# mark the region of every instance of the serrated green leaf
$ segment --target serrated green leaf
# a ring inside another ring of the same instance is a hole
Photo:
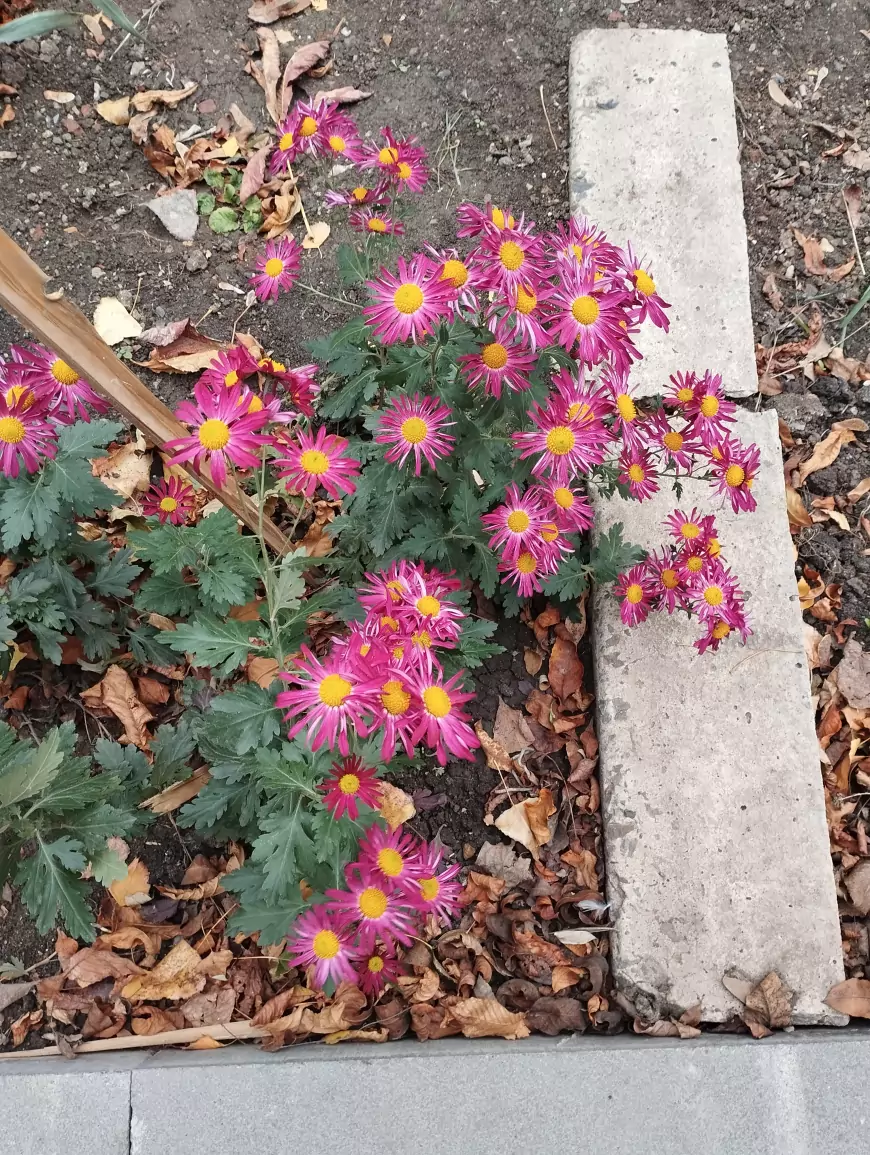
[[[143,582],[134,600],[136,608],[145,611],[158,607],[164,616],[189,616],[201,607],[196,587],[186,582],[180,572],[154,574]]]
[[[88,587],[94,592],[102,596],[109,596],[121,598],[127,597],[130,592],[130,584],[141,572],[141,567],[130,562],[132,551],[126,548],[121,548],[104,564],[95,569],[94,573],[88,580]]]
[[[191,653],[197,665],[212,667],[217,676],[228,676],[244,662],[252,648],[251,636],[260,636],[257,623],[243,622],[232,619],[222,621],[211,615],[199,614],[192,624],[180,624],[175,631],[164,631],[161,636],[169,647],[179,653]]]
[[[216,234],[227,234],[239,229],[239,216],[235,209],[225,205],[215,209],[208,217],[208,226]],[[225,197],[228,190],[224,189]]]
[[[62,837],[47,843],[38,838],[35,853],[20,863],[15,879],[21,888],[21,897],[33,917],[37,931],[42,935],[51,929],[59,912],[68,933],[74,938],[92,941],[94,937],[93,918],[86,901],[88,891],[86,885],[78,876],[87,864],[79,842],[68,837]]]
[[[233,572],[224,559],[216,559],[216,563],[200,567],[197,572],[201,599],[206,607],[218,613],[227,612],[233,605],[243,605],[253,596],[254,582],[250,575]]]
[[[116,850],[105,847],[104,849],[91,857],[90,862],[91,872],[95,880],[103,886],[108,888],[112,883],[125,877],[128,871],[127,865]]]
[[[57,530],[52,531],[54,520],[60,510],[60,495],[47,484],[44,470],[35,476],[20,476],[7,484],[0,496],[0,522],[4,547],[8,550],[15,549],[21,542],[37,537],[49,546],[57,540]]]
[[[175,662],[176,656],[172,650],[159,640],[158,630],[146,623],[137,628],[128,631],[128,637],[133,656],[139,664],[152,664],[158,666],[172,666]]]
[[[232,690],[213,699],[210,708],[226,725],[226,736],[233,741],[236,753],[242,755],[258,747],[266,747],[279,732],[281,716],[274,703],[275,694],[252,684],[240,684]]]
[[[15,752],[10,754],[0,773],[0,806],[11,806],[25,799],[33,798],[47,788],[58,774],[65,755],[61,747],[61,735],[59,729],[51,729],[36,748],[20,741]]]
[[[249,935],[257,933],[260,946],[279,944],[284,940],[295,918],[307,906],[301,896],[297,898],[289,898],[273,902],[260,901],[246,902],[228,920],[228,933]]]
[[[251,864],[263,869],[263,896],[267,901],[284,900],[298,892],[299,882],[306,865],[316,861],[314,845],[305,827],[306,812],[301,795],[289,808],[288,812],[261,819],[260,826],[262,834],[253,842]]]
[[[589,568],[595,581],[599,584],[606,584],[615,581],[621,571],[644,559],[646,551],[623,539],[623,525],[617,521],[606,533],[600,534],[593,542],[590,554]]]

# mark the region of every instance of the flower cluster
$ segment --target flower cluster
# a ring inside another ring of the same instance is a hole
[[[90,422],[88,406],[100,414],[108,411],[108,405],[79,374],[75,369],[47,348],[35,343],[10,346],[8,359],[0,358],[0,472],[7,477],[16,478],[22,469],[29,473],[35,472],[44,460],[55,457],[57,450],[57,426],[73,424],[78,419]]]
[[[359,843],[359,858],[345,869],[346,889],[327,891],[325,903],[311,908],[295,921],[288,938],[290,964],[312,969],[313,982],[322,988],[328,981],[356,983],[365,994],[376,995],[399,975],[398,945],[410,946],[419,923],[430,916],[447,924],[457,911],[461,885],[455,880],[461,868],[457,864],[441,869],[442,851],[437,845],[420,842],[401,830],[390,833],[379,826],[373,826]]]
[[[658,551],[650,552],[644,560],[619,576],[613,591],[620,600],[621,619],[626,625],[633,626],[645,620],[652,610],[663,610],[670,614],[680,609],[697,617],[703,631],[694,644],[701,655],[708,649],[715,651],[732,632],[736,632],[744,643],[751,632],[744,604],[744,595],[724,561],[713,514],[703,515],[694,507],[689,513],[677,509],[665,520],[672,539]]]
[[[362,738],[380,732],[382,759],[390,760],[399,741],[410,758],[420,741],[430,748],[443,766],[449,753],[458,758],[469,758],[480,743],[463,707],[474,695],[462,690],[463,670],[446,680],[437,651],[454,648],[466,614],[450,596],[459,589],[459,581],[434,569],[401,561],[392,564],[387,571],[367,575],[367,583],[357,594],[366,615],[362,621],[353,623],[345,636],[333,640],[329,653],[321,661],[305,646],[293,672],[280,674],[293,687],[277,695],[276,706],[289,710],[285,718],[292,722],[290,737],[305,729],[312,750],[324,745],[348,755],[351,732]]]

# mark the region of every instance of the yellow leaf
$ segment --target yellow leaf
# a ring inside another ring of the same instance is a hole
[[[148,869],[138,858],[134,858],[128,865],[126,876],[111,883],[108,889],[118,906],[139,906],[150,900],[150,878]]]
[[[411,797],[402,790],[391,783],[383,782],[381,786],[381,796],[380,813],[387,823],[391,830],[395,830],[404,822],[416,815],[416,809]]]
[[[310,232],[306,234],[302,241],[302,247],[306,249],[319,249],[325,242],[329,236],[331,231],[329,224],[323,221],[317,221],[312,224]]]
[[[157,814],[169,813],[189,801],[198,794],[210,779],[210,774],[207,767],[200,767],[187,779],[174,783],[159,793],[138,804],[140,809],[148,809]]]
[[[129,97],[125,96],[112,100],[106,100],[96,105],[96,110],[100,117],[109,123],[120,126],[128,124],[130,119],[129,106]]]
[[[121,496],[127,498],[132,497],[136,492],[145,491],[150,487],[151,453],[146,448],[146,441],[139,432],[136,440],[125,443],[107,456],[92,460],[92,472],[110,488]]]
[[[95,328],[107,345],[114,346],[125,340],[138,338],[142,331],[142,326],[127,310],[116,297],[102,297],[95,311],[93,322]]]

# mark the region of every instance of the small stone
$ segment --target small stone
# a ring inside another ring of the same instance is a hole
[[[95,266],[90,269],[91,275],[94,279],[101,279],[105,275],[105,271],[99,266]]]
[[[138,76],[146,70],[147,66],[145,62],[141,60],[137,60],[132,63],[130,69],[130,76],[134,77]]]
[[[870,382],[863,384],[857,395],[858,400],[866,404],[870,404]]]
[[[190,254],[185,262],[185,266],[188,271],[193,272],[201,271],[206,269],[208,265],[208,259],[206,255],[202,250],[194,249]]]
[[[50,39],[46,39],[40,42],[39,51],[40,56],[46,59],[53,59],[60,53],[60,46],[54,41]]]
[[[177,189],[166,196],[157,197],[147,203],[146,207],[156,215],[170,234],[178,240],[192,240],[196,233],[199,221],[196,193],[189,189]]]
[[[132,310],[134,298],[131,290],[123,289],[117,292],[117,298],[124,307],[128,310]]]

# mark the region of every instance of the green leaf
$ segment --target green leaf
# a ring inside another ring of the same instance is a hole
[[[38,838],[35,853],[20,864],[15,878],[21,889],[21,897],[33,917],[37,931],[42,935],[52,929],[58,912],[69,934],[78,939],[92,941],[94,937],[93,918],[86,901],[89,888],[77,875],[86,867],[86,860],[81,848],[81,843],[68,837],[62,837],[47,843]]]
[[[239,823],[238,811],[250,790],[248,783],[227,783],[211,779],[192,801],[181,808],[179,812],[179,824],[185,827],[193,827],[201,833],[207,833],[213,830],[228,811],[232,808],[234,829],[238,832]]]
[[[240,909],[228,920],[228,933],[233,934],[251,934],[258,933],[258,943],[263,946],[282,943],[295,919],[307,905],[300,896],[272,902],[262,901],[244,902]]]
[[[60,495],[46,483],[45,469],[35,476],[19,477],[5,487],[0,498],[0,522],[4,547],[8,550],[16,548],[21,542],[35,537],[44,539],[48,545],[53,544],[57,537],[57,532],[50,533],[54,517],[60,512]]]
[[[237,212],[232,208],[227,206],[223,206],[215,209],[208,217],[208,225],[211,230],[217,234],[226,234],[235,231],[239,228],[239,217]]]
[[[187,763],[196,745],[193,724],[184,718],[174,725],[165,724],[158,727],[151,742],[151,751],[154,757],[153,772],[155,784],[162,787],[190,772]]]
[[[113,882],[122,879],[127,875],[128,869],[126,864],[117,851],[107,847],[91,857],[90,864],[92,873],[95,880],[105,887],[109,887]]]
[[[140,39],[145,37],[114,0],[92,0],[93,5],[102,12],[115,24],[131,35]]]
[[[235,689],[212,699],[211,710],[220,716],[220,720],[227,723],[227,736],[233,741],[236,752],[241,755],[258,747],[266,747],[279,732],[281,716],[274,703],[274,694],[253,684],[240,684]]]
[[[0,806],[11,806],[25,799],[33,798],[47,788],[58,774],[64,758],[64,752],[61,748],[61,732],[56,728],[49,731],[36,748],[24,742],[19,742],[16,749],[4,762],[0,775]]]
[[[223,169],[216,168],[206,168],[203,175],[206,184],[211,188],[222,190],[226,182],[226,177]]]
[[[298,796],[288,812],[261,819],[260,826],[262,834],[253,842],[251,864],[262,868],[264,877],[263,888],[263,897],[270,901],[285,899],[297,893],[300,878],[307,864],[315,861],[315,847],[304,826],[306,814],[302,797]]]
[[[370,278],[372,274],[373,263],[371,257],[363,250],[347,243],[342,243],[337,250],[336,257],[340,278],[345,285],[355,285]]]
[[[359,414],[365,404],[371,402],[378,392],[377,370],[370,366],[349,380],[346,384],[329,394],[321,394],[317,402],[318,413],[324,419],[330,421],[342,420]]]
[[[319,801],[320,797],[314,788],[317,780],[316,762],[320,760],[317,755],[307,751],[308,762],[301,753],[300,748],[283,742],[281,752],[267,749],[258,751],[257,764],[258,777],[265,787],[276,794],[284,802],[297,803],[300,795],[310,801]],[[330,757],[324,768],[329,765]]]
[[[169,666],[175,664],[176,654],[159,640],[160,636],[155,628],[146,623],[135,629],[128,630],[128,638],[134,658],[141,664],[153,664],[159,666]]]
[[[130,584],[141,571],[141,567],[130,562],[132,551],[126,548],[117,550],[110,560],[97,568],[87,584],[92,591],[102,596],[127,597],[130,592]]]
[[[143,582],[134,600],[136,608],[145,611],[159,607],[160,612],[165,616],[177,615],[187,617],[193,614],[200,606],[196,586],[187,583],[180,572],[154,574]]]
[[[57,10],[47,10],[18,17],[0,26],[0,44],[13,44],[29,38],[39,38],[57,29],[72,27],[78,23],[78,15]]]
[[[284,557],[278,570],[277,580],[274,593],[273,608],[279,610],[295,609],[300,605],[305,593],[305,583],[302,573],[302,567],[308,565],[310,560],[302,549]]]
[[[256,623],[242,622],[232,619],[222,621],[212,615],[199,614],[192,624],[180,624],[175,631],[163,631],[161,636],[172,649],[179,653],[191,653],[197,665],[210,666],[217,676],[226,677],[245,662],[252,648],[251,637],[260,635]]]
[[[489,658],[505,652],[505,647],[487,641],[497,629],[498,622],[468,617],[463,621],[461,633],[457,643],[457,648],[464,667],[471,669],[478,668]]]
[[[114,774],[119,781],[144,787],[150,780],[151,766],[143,752],[131,745],[124,746],[110,739],[101,737],[97,739],[94,748],[94,757],[98,764],[105,770]]]
[[[200,193],[197,197],[197,206],[199,215],[207,217],[216,209],[217,205],[216,196],[212,193]]]
[[[620,573],[633,564],[641,561],[646,555],[646,551],[630,542],[626,542],[623,537],[623,525],[617,522],[605,533],[599,535],[592,545],[590,556],[589,568],[596,583],[603,584],[614,582]]]
[[[548,576],[543,583],[544,590],[548,595],[564,601],[575,601],[585,592],[588,582],[588,567],[576,557],[570,557],[560,563],[559,570],[554,574]]]

